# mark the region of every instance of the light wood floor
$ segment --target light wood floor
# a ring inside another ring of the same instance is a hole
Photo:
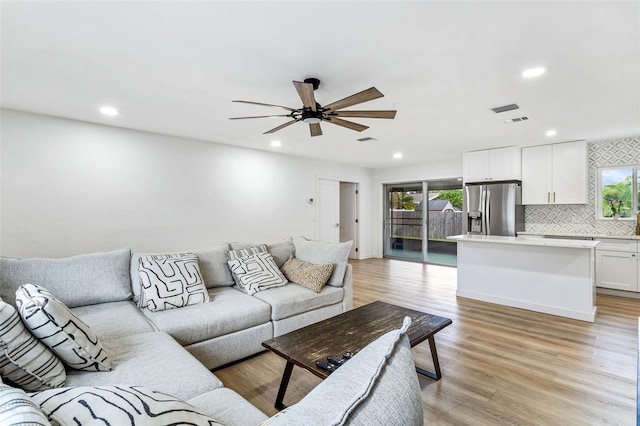
[[[634,425],[636,400],[637,319],[640,315],[640,300],[598,295],[598,312],[595,324],[455,297],[456,268],[384,259],[370,259],[361,261],[350,261],[354,269],[354,307],[380,300],[450,318],[454,323],[436,335],[437,348],[443,375],[439,383],[420,376],[425,423],[440,425],[486,425],[503,424],[538,425]],[[273,406],[285,362],[274,354],[267,352],[214,372],[228,387],[234,389],[268,415],[276,413]],[[296,366],[285,399],[286,404],[294,404],[319,383],[319,379]],[[428,368],[432,365],[427,342],[412,349],[416,364]]]

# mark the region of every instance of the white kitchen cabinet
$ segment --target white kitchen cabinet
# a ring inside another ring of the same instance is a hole
[[[636,292],[640,291],[640,283],[638,253],[638,243],[634,240],[606,239],[599,239],[600,243],[596,248],[596,285],[599,287],[620,290]]]
[[[465,183],[478,182],[500,181],[517,180],[521,180],[521,157],[520,150],[516,147],[508,147],[470,152],[463,153],[463,178]]]
[[[587,204],[587,141],[577,141],[556,144],[522,148],[522,203],[526,205],[539,204]]]

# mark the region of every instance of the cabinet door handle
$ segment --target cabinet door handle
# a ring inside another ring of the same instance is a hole
[[[550,201],[550,192],[548,192],[547,202],[549,205]]]
[[[555,205],[556,202],[556,194],[554,190],[553,195],[553,201]]]

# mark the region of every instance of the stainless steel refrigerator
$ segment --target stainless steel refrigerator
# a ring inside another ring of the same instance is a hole
[[[511,182],[507,183],[475,184],[466,185],[464,189],[463,204],[463,233],[485,235],[516,236],[517,232],[524,231],[524,208],[521,203],[521,186],[519,182]]]

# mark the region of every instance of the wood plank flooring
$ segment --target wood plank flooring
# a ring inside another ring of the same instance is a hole
[[[598,313],[594,324],[456,297],[456,268],[386,259],[369,259],[360,261],[350,261],[354,269],[354,307],[379,300],[450,318],[454,323],[437,334],[436,339],[443,378],[438,382],[419,376],[426,424],[445,425],[487,425],[506,424],[531,425],[635,425],[636,404],[637,322],[640,312],[640,300],[601,295],[597,297]],[[230,388],[235,390],[268,415],[277,412],[273,407],[285,361],[272,353],[266,352],[214,372]],[[303,397],[321,381],[300,368],[294,368],[284,404],[293,404]],[[427,342],[412,348],[416,365],[429,369],[433,368]]]

